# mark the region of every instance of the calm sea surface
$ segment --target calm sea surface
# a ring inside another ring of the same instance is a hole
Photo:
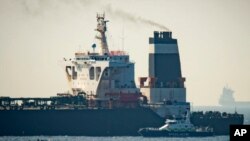
[[[219,136],[209,137],[205,137],[199,138],[201,137],[177,138],[167,138],[163,137],[159,138],[154,138],[134,137],[96,137],[76,136],[30,136],[22,137],[16,136],[12,136],[10,137],[0,137],[0,141],[229,141],[229,136]],[[236,109],[236,111],[241,114],[244,114],[245,119],[244,124],[250,124],[250,107],[244,108],[237,108],[239,109],[231,108],[220,107],[212,106],[214,107],[208,106],[204,107],[204,106],[201,107],[194,107],[193,106],[192,111],[217,111],[234,113]]]
[[[161,141],[228,141],[230,137],[226,136],[206,137],[202,138],[152,138],[134,137],[86,137],[82,136],[80,137],[62,136],[34,136],[32,137],[2,137],[1,136],[0,141],[156,141],[154,140]]]

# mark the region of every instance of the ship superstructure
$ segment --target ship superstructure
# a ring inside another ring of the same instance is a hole
[[[221,95],[219,100],[219,104],[224,105],[230,106],[230,105],[234,104],[235,100],[233,95],[234,91],[228,87],[224,87],[223,90],[222,94]]]
[[[222,106],[231,107],[246,107],[246,108],[250,106],[250,101],[236,101],[234,97],[234,91],[227,86],[226,85],[223,89],[222,93],[219,100],[219,104]]]
[[[155,30],[154,37],[149,38],[149,77],[139,77],[140,85],[140,89],[143,95],[147,97],[151,108],[155,110],[157,113],[163,117],[169,117],[173,116],[176,117],[180,117],[185,116],[187,112],[189,112],[190,108],[190,104],[186,100],[186,89],[184,83],[186,78],[182,77],[180,61],[177,39],[172,39],[172,32],[168,31],[159,32]]]
[[[136,87],[134,79],[134,63],[130,61],[129,55],[123,51],[109,51],[107,40],[105,33],[107,30],[107,21],[104,14],[97,14],[97,24],[96,33],[97,31],[96,39],[98,43],[92,45],[93,52],[75,52],[75,58],[72,60],[65,61],[65,69],[69,84],[72,91],[75,96],[79,93],[85,93],[88,98],[98,102],[94,103],[94,105],[97,103],[103,106],[110,100],[115,101],[117,100],[125,102],[132,102],[137,100],[140,95],[139,89]],[[95,52],[95,47],[99,48],[99,52]]]

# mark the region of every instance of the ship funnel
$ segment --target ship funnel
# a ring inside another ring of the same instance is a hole
[[[105,14],[97,14],[97,29],[96,27],[97,34],[95,38],[99,41],[100,50],[99,53],[101,55],[108,55],[109,53],[108,44],[107,46],[107,41],[105,33],[107,30],[106,24],[108,21],[109,20],[105,20]]]

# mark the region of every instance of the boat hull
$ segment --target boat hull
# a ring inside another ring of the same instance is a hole
[[[141,129],[137,132],[141,135],[145,137],[203,137],[212,136],[214,135],[213,132],[207,132],[203,131],[205,132],[185,131],[175,131],[159,130],[153,130]]]
[[[241,114],[229,114],[228,116],[224,117],[219,114],[218,116],[218,112],[216,112],[209,114],[201,114],[194,112],[190,117],[190,122],[196,126],[201,127],[208,127],[213,128],[214,133],[217,135],[229,135],[229,131],[230,125],[242,125],[244,121],[244,116]]]

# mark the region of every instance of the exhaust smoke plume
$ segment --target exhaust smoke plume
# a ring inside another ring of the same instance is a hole
[[[111,3],[98,3],[100,2],[95,0],[91,1],[87,0],[75,1],[69,3],[67,0],[54,1],[40,0],[28,1],[30,0],[22,0],[18,2],[20,3],[26,13],[24,13],[33,16],[31,17],[36,17],[40,15],[46,11],[48,11],[52,9],[58,9],[64,7],[71,7],[75,9],[76,5],[80,5],[79,4],[83,7],[81,8],[92,7],[97,6],[104,10],[104,12],[108,13],[108,16],[115,18],[119,18],[134,23],[139,23],[143,24],[157,27],[163,30],[169,31],[169,29],[165,26],[163,25],[148,19],[138,16],[132,14],[124,11],[120,9],[116,9],[111,6]]]
[[[163,30],[169,31],[169,29],[165,26],[156,22],[143,18],[139,16],[137,17],[131,14],[121,10],[114,10],[109,4],[107,7],[106,5],[105,12],[109,13],[110,16],[117,18],[121,18],[127,20],[131,22],[138,22],[152,26],[155,26]]]

